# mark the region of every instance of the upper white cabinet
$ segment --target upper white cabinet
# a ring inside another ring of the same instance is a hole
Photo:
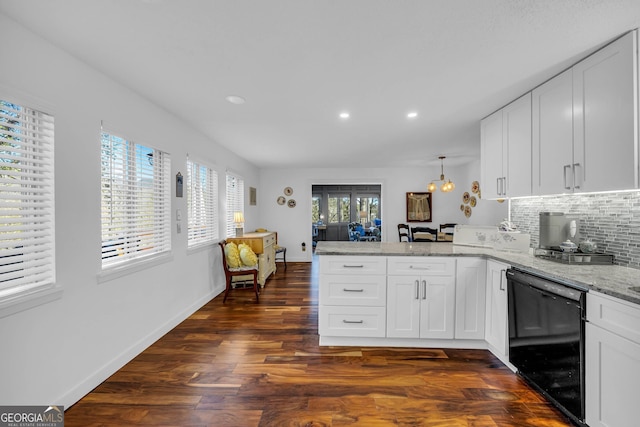
[[[629,33],[532,91],[533,153],[533,193],[538,195],[578,192],[631,189],[637,187],[638,157],[636,151],[636,102],[637,72],[636,31]]]
[[[531,92],[522,97],[484,119],[481,123],[481,180],[484,198],[497,198],[523,196],[532,195],[532,176],[531,169],[532,165]]]

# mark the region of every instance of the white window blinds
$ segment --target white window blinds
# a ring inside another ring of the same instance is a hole
[[[0,301],[8,301],[51,288],[55,281],[54,234],[54,122],[53,116],[0,99]]]
[[[156,149],[143,146],[102,131],[101,138],[101,212],[102,234],[102,270],[147,258],[171,251],[170,158],[168,154]]]
[[[226,209],[226,237],[235,237],[235,231],[236,225],[234,221],[234,212],[242,212],[244,215],[244,179],[229,173],[226,174],[226,200],[227,204]]]
[[[188,247],[192,247],[211,242],[219,238],[218,227],[218,211],[217,207],[218,199],[218,182],[217,173],[212,169],[194,162],[187,160],[187,193],[188,215]]]

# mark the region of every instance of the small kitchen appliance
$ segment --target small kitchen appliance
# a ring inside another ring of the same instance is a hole
[[[572,242],[576,245],[580,243],[579,218],[562,213],[556,212],[540,212],[539,217],[539,247],[542,249],[560,250],[562,244],[568,241]]]

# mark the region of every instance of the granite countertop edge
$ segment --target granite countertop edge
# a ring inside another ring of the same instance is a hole
[[[640,293],[629,288],[640,285],[640,269],[614,265],[594,265],[564,264],[537,258],[528,253],[501,251],[489,248],[458,245],[446,242],[429,243],[425,242],[400,243],[390,242],[329,242],[323,241],[318,243],[316,250],[316,255],[363,256],[451,256],[458,257],[465,256],[491,259],[508,264],[515,268],[572,286],[602,293],[635,304],[640,304]]]

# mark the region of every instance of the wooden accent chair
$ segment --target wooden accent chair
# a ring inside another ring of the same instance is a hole
[[[234,276],[242,276],[253,275],[253,290],[256,296],[256,302],[259,302],[258,275],[258,263],[254,266],[243,266],[235,268],[229,267],[227,263],[225,251],[225,247],[227,243],[225,239],[219,243],[222,255],[222,261],[226,279],[226,287],[223,302],[226,302],[227,297],[230,290],[249,290],[252,288],[232,288],[232,280]]]
[[[433,228],[423,227],[411,227],[412,242],[433,242],[437,241],[437,236],[438,230]]]
[[[406,224],[398,224],[397,227],[398,227],[399,241],[402,242],[404,237],[406,242],[410,242],[411,241],[410,234],[410,229],[408,225]]]

